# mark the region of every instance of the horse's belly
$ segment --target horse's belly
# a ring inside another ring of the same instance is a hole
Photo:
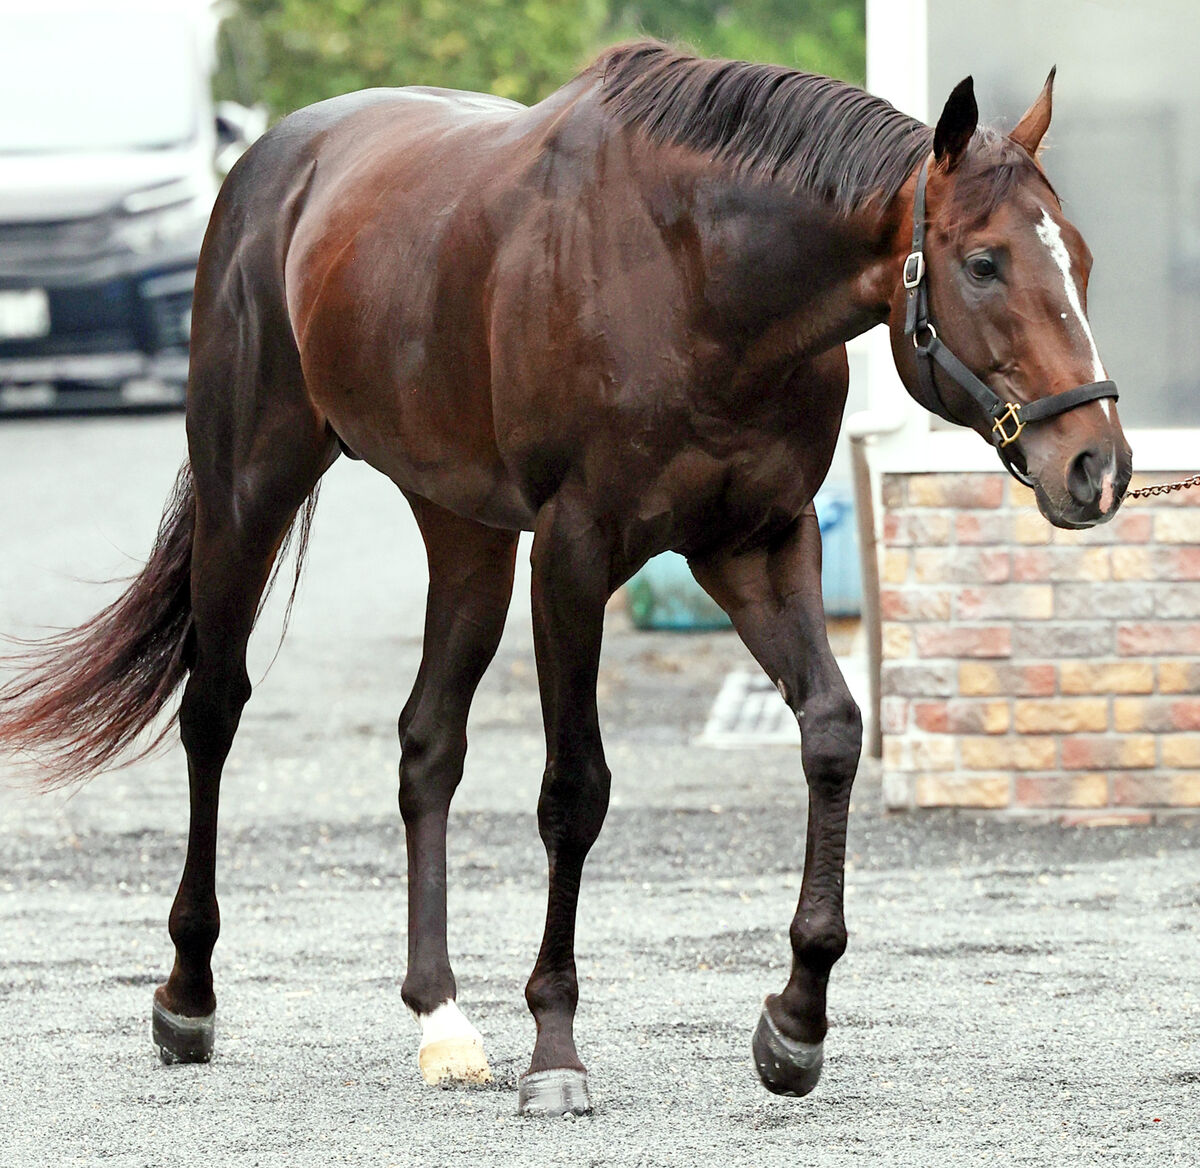
[[[458,393],[451,404],[431,386],[377,386],[369,393],[349,391],[345,386],[310,384],[310,393],[337,435],[352,453],[388,477],[404,491],[416,494],[464,517],[494,526],[515,530],[532,528],[534,514],[496,449],[491,430],[490,410],[482,402],[466,400]]]

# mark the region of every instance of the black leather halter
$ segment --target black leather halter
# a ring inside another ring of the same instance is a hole
[[[903,265],[903,281],[906,297],[905,335],[913,338],[916,355],[916,363],[924,406],[946,420],[961,425],[963,421],[950,413],[938,389],[933,366],[935,362],[980,405],[991,421],[990,439],[1007,470],[1020,481],[1032,487],[1033,481],[1023,469],[1015,465],[1007,448],[1016,442],[1025,426],[1057,416],[1086,403],[1102,398],[1119,398],[1114,381],[1105,380],[1082,385],[1023,404],[1004,401],[940,341],[930,315],[924,248],[926,229],[926,190],[929,162],[926,158],[919,174],[914,198],[912,248]]]

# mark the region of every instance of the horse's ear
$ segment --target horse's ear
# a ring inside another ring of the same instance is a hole
[[[1015,142],[1026,150],[1031,155],[1035,155],[1042,139],[1051,121],[1053,84],[1056,72],[1056,66],[1051,69],[1039,96],[1022,117],[1009,136]]]
[[[966,148],[978,124],[978,110],[973,88],[973,78],[968,76],[956,86],[950,95],[935,128],[933,148],[936,160],[945,164],[948,170],[953,168]]]

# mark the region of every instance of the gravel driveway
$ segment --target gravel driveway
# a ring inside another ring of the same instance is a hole
[[[748,660],[731,633],[694,637],[636,633],[613,611],[601,679],[601,707],[614,783],[613,808],[585,875],[578,940],[582,998],[576,1031],[598,1109],[590,1120],[529,1122],[515,1116],[515,1085],[533,1042],[521,991],[539,941],[546,871],[534,815],[542,749],[524,580],[519,580],[509,632],[474,709],[466,780],[455,805],[451,839],[451,941],[463,1007],[485,1036],[497,1082],[487,1089],[427,1089],[416,1071],[417,1033],[399,999],[405,941],[403,840],[395,804],[395,718],[417,666],[424,577],[419,537],[396,492],[365,467],[341,463],[329,474],[314,531],[312,559],[288,639],[270,671],[281,615],[271,607],[253,646],[251,675],[260,681],[226,771],[218,884],[224,927],[214,962],[219,1000],[217,1053],[210,1066],[162,1068],[149,1042],[150,993],[170,965],[165,920],[182,861],[186,824],[185,773],[180,749],[96,781],[72,798],[0,791],[0,1165],[526,1165],[1198,1165],[1200,827],[1184,822],[1153,828],[1070,829],[945,813],[896,818],[879,811],[878,776],[865,767],[856,790],[846,894],[851,948],[833,973],[825,1077],[804,1101],[771,1097],[756,1084],[748,1043],[763,995],[786,980],[787,928],[799,886],[806,799],[794,747],[718,751],[693,745],[724,675]],[[180,418],[7,423],[0,431],[0,629],[11,634],[84,619],[114,590],[75,580],[110,577],[144,554],[183,449]]]

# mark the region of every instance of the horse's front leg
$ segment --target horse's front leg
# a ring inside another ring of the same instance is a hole
[[[542,508],[536,526],[532,554],[532,589],[535,649],[547,747],[547,759],[538,807],[539,830],[547,853],[549,872],[547,912],[542,944],[525,993],[538,1030],[529,1070],[520,1080],[519,1109],[525,1115],[587,1114],[591,1109],[585,1070],[574,1045],[573,1023],[578,997],[574,944],[577,903],[584,859],[599,834],[608,805],[610,778],[601,743],[596,702],[596,688],[605,603],[611,591],[609,547],[583,504],[562,493]]]
[[[781,994],[768,996],[752,1043],[755,1062],[764,1085],[776,1094],[805,1095],[815,1087],[820,1074],[826,1030],[826,994],[829,972],[846,947],[843,901],[845,843],[850,793],[860,754],[862,734],[861,717],[832,654],[826,633],[820,585],[820,537],[815,513],[810,506],[784,541],[750,554],[719,556],[691,564],[698,580],[728,612],[741,638],[775,683],[798,718],[802,733],[802,762],[809,791],[808,829],[801,895],[790,933],[793,956],[791,975]]]
[[[426,545],[429,565],[429,588],[421,666],[413,691],[398,721],[402,750],[399,801],[405,825],[408,856],[408,967],[401,994],[422,1028],[419,1068],[428,1083],[487,1082],[491,1076],[480,1035],[460,1011],[447,945],[447,878],[446,833],[451,800],[462,778],[467,743],[466,728],[473,695],[500,642],[512,589],[517,535],[464,519],[413,495],[408,496]]]

